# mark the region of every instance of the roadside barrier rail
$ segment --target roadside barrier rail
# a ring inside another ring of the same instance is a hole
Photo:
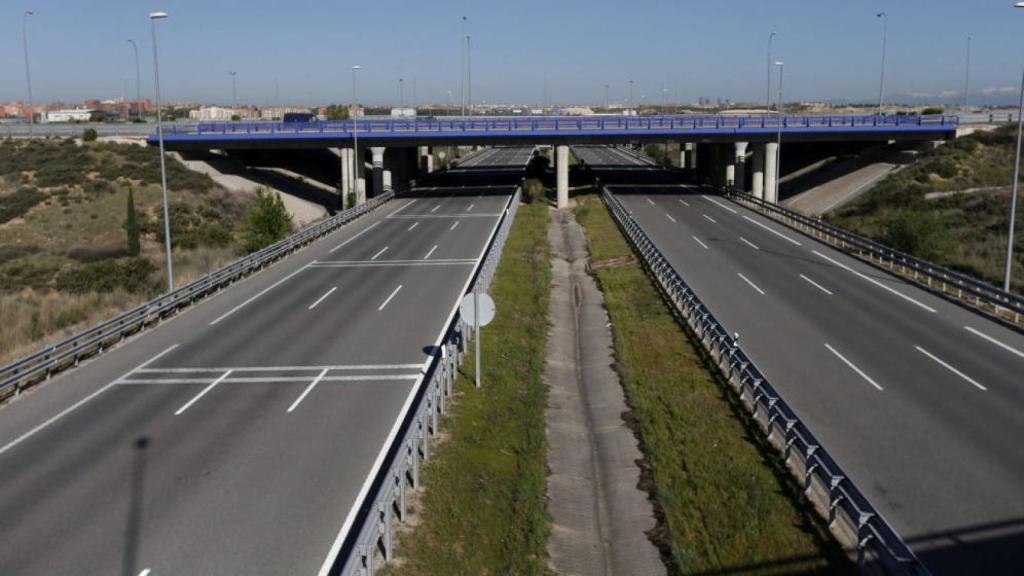
[[[361,517],[349,532],[348,542],[343,543],[330,573],[342,576],[372,576],[378,564],[393,559],[394,521],[405,522],[407,518],[407,489],[419,487],[420,463],[430,458],[430,440],[439,433],[439,417],[445,412],[447,400],[451,397],[458,369],[473,332],[456,311],[447,328],[440,347],[433,352],[433,358],[423,377],[418,395],[388,453],[388,465],[382,466],[370,492],[362,504]],[[466,293],[485,293],[490,285],[516,214],[521,196],[521,187],[517,187],[504,209],[502,219],[491,239],[484,258],[478,267]]]
[[[221,289],[266,267],[281,258],[353,221],[387,202],[394,196],[394,192],[387,192],[362,204],[310,225],[278,242],[246,256],[174,290],[148,301],[59,341],[48,345],[31,354],[0,367],[0,402],[5,400],[67,368],[77,366],[81,360],[100,354],[130,336],[173,315],[180,310]]]
[[[863,568],[880,569],[886,574],[902,576],[927,576],[931,574],[848,476],[695,293],[649,238],[615,196],[602,186],[602,197],[620,228],[627,237],[667,301],[671,303],[673,312],[689,329],[739,396],[772,445],[779,449],[792,473],[802,482],[804,490],[839,539],[856,552],[857,563]]]
[[[773,219],[822,240],[871,263],[883,266],[931,290],[961,301],[1005,321],[1021,326],[1024,322],[1024,296],[1010,292],[964,273],[958,272],[892,248],[882,243],[805,215],[731,188],[717,188],[718,192],[760,212]]]

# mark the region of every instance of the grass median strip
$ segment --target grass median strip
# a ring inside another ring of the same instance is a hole
[[[742,573],[761,574],[854,573],[849,561],[812,511],[772,450],[758,440],[760,435],[716,378],[700,352],[687,338],[639,262],[631,259],[632,251],[598,196],[579,197],[578,219],[587,231],[595,274],[602,289],[612,325],[617,368],[625,388],[633,422],[646,460],[646,488],[654,495],[659,521],[658,543],[670,558],[671,571],[677,574]]]
[[[422,474],[424,490],[416,496],[414,527],[398,536],[398,560],[385,567],[381,573],[392,575],[544,574],[548,519],[545,509],[545,391],[542,383],[551,270],[546,232],[548,208],[544,202],[521,205],[490,291],[497,305],[497,317],[482,333],[482,389],[473,388],[472,357],[463,364],[465,372],[456,382],[456,403],[445,419],[446,440],[440,443]]]

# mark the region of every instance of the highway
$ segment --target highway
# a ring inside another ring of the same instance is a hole
[[[742,347],[890,523],[934,574],[1019,574],[1024,561],[1024,354],[1024,336],[721,197],[676,182],[669,173],[641,162],[619,149],[575,146],[574,151],[612,191],[729,332],[738,332]]]
[[[0,408],[0,573],[7,575],[76,574],[170,575],[189,574],[325,574],[355,518],[356,512],[431,358],[522,174],[533,148],[483,150],[465,169],[452,170],[267,269]]]

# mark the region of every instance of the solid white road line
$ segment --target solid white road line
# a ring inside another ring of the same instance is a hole
[[[760,248],[759,247],[748,240],[741,236],[740,239],[743,242],[756,250],[760,250]]]
[[[322,379],[327,373],[329,369],[324,369],[319,374],[300,395],[287,410],[287,413],[291,413]]]
[[[336,381],[340,382],[355,381],[383,381],[406,380],[419,378],[419,374],[365,374],[363,375],[348,375],[326,376],[320,381]],[[119,381],[118,384],[123,386],[140,385],[173,385],[202,384],[209,383],[209,378],[160,378],[138,379],[133,378]],[[224,379],[221,383],[275,383],[310,382],[313,376],[257,376],[255,377],[233,377]]]
[[[411,231],[412,230],[417,226],[418,226],[419,222],[414,222],[407,230],[407,231]]]
[[[298,269],[259,292],[213,320],[208,324],[211,326],[215,325],[221,321],[276,287],[308,268],[318,261],[314,260],[313,261]]]
[[[804,280],[817,288],[823,292],[829,295],[833,295],[833,293],[816,282],[812,280],[806,276],[802,274],[798,275]]]
[[[199,367],[177,368],[144,368],[136,369],[131,373],[194,373],[231,371],[236,372],[261,372],[316,371],[327,369],[331,371],[344,370],[381,370],[421,368],[423,364],[367,364],[365,365],[322,365],[300,366],[267,366],[245,367]]]
[[[930,307],[872,278],[853,269],[846,265],[819,252],[815,249],[813,253],[837,266],[854,274],[894,294],[932,313],[936,313],[936,309]]]
[[[449,229],[451,231],[455,229],[459,224],[460,221],[457,220]]]
[[[378,308],[378,311],[382,311],[387,305],[401,289],[403,285],[399,285]]]
[[[675,218],[674,218],[669,214],[667,213],[665,214],[668,219],[674,223],[676,223],[677,222]]]
[[[704,243],[698,238],[696,236],[692,236],[693,239],[700,245],[705,249],[709,249],[708,246]]]
[[[386,246],[383,248],[371,257],[370,260],[373,261],[375,260],[386,251],[388,250],[388,246]]]
[[[713,223],[717,223],[713,218],[706,214],[703,214],[703,217]]]
[[[423,258],[424,260],[429,259],[429,258],[438,247],[438,245],[434,245]]]
[[[679,199],[677,200],[685,206],[689,207],[691,205],[684,200],[680,199]]]
[[[229,376],[233,371],[228,370],[201,391],[175,412],[174,415],[177,416],[183,413],[192,405],[200,399],[216,386]]]
[[[436,212],[441,206],[442,205],[438,204],[429,212],[433,213]]]
[[[656,204],[648,197],[649,198],[645,198],[647,202],[653,206]]]
[[[1014,348],[1000,341],[969,326],[964,326],[965,329],[974,334],[990,342],[1019,357],[1024,358],[1024,352]]]
[[[987,388],[952,366],[926,350],[918,346],[914,346],[918,351],[927,356],[950,371],[959,376],[971,384],[983,391],[987,391]]]
[[[801,243],[771,228],[745,215],[744,214],[743,218],[756,225],[779,237],[784,239],[798,246],[802,246]]]
[[[117,384],[132,373],[143,368],[167,354],[176,348],[179,344],[173,344],[161,352],[131,370],[112,382],[107,384],[35,427],[0,448],[0,455],[11,449],[59,420],[93,399]]]
[[[704,196],[706,199],[722,208],[734,214],[738,214],[737,210],[734,209],[708,196]]]
[[[336,285],[329,290],[313,303],[308,307],[308,310],[312,310],[325,299],[337,289]]]
[[[764,296],[765,292],[760,289],[760,288],[741,273],[737,273],[740,278],[742,279],[759,293]]]
[[[370,230],[380,224],[380,221],[376,221],[363,230],[352,236],[340,244],[329,250],[329,253],[332,253],[341,248]]]
[[[870,377],[836,350],[829,344],[825,343],[825,347],[849,367],[878,390],[883,391],[883,387],[878,384]]]

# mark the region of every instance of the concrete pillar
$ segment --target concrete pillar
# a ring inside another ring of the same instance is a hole
[[[418,174],[421,179],[433,171],[433,156],[430,147],[424,146],[419,146],[417,154],[418,156],[418,163],[419,169]]]
[[[679,167],[682,171],[688,168],[687,155],[686,146],[691,145],[687,143],[680,143],[679,148]]]
[[[567,208],[569,204],[568,183],[569,146],[565,145],[559,145],[555,148],[556,152],[556,187],[557,209]]]
[[[385,147],[371,147],[370,149],[372,156],[372,179],[371,196],[376,196],[384,193],[383,170]]]
[[[765,144],[755,144],[753,150],[752,179],[751,185],[752,193],[756,198],[764,198]]]
[[[778,168],[776,162],[776,156],[779,145],[775,142],[768,142],[765,147],[764,193],[764,199],[770,203],[776,204],[778,201],[776,194],[776,185],[778,174]]]
[[[735,184],[735,162],[734,158],[730,156],[725,164],[725,186],[729,187],[733,187]]]
[[[687,158],[686,167],[691,170],[695,170],[697,167],[697,147],[695,143],[688,142],[684,144],[685,151]]]
[[[351,149],[341,147],[339,156],[341,165],[341,190],[343,207],[347,200],[348,194],[352,189],[351,176]]]
[[[740,191],[746,191],[746,153],[748,142],[736,142],[734,145],[735,149],[734,162],[735,166],[734,171],[734,187]]]
[[[389,170],[384,170],[382,174],[382,189],[384,192],[389,191],[393,189],[392,180],[392,172]]]

